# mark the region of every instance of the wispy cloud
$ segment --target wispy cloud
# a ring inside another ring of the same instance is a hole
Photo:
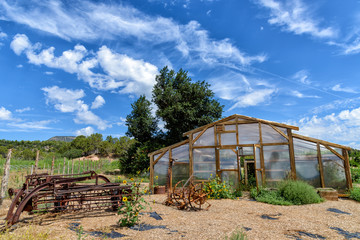
[[[83,100],[80,99],[86,95],[82,89],[78,90],[74,90],[62,88],[60,88],[57,86],[53,86],[51,87],[47,87],[42,89],[45,94],[47,102],[53,104],[55,108],[61,112],[68,113],[75,113],[74,122],[80,124],[88,124],[96,126],[99,130],[104,130],[112,126],[89,110],[89,105],[85,104]]]
[[[309,76],[309,72],[306,70],[301,70],[297,72],[292,76],[292,80],[293,79],[303,84],[307,85],[311,84],[311,81]]]
[[[262,89],[258,90],[255,90],[238,97],[235,100],[236,103],[230,107],[229,111],[230,111],[236,108],[243,108],[252,106],[256,106],[260,104],[265,104],[270,100],[272,96],[277,90],[275,89]]]
[[[294,90],[290,92],[291,95],[296,97],[299,98],[320,98],[319,96],[315,95],[306,95],[296,90]]]
[[[52,120],[42,120],[44,121],[39,121],[21,122],[16,122],[8,123],[8,126],[14,127],[25,130],[36,130],[53,129],[47,125],[53,122]]]
[[[353,41],[348,42],[350,41],[340,42],[330,41],[329,40],[328,45],[331,45],[339,47],[342,49],[341,54],[345,55],[349,55],[356,54],[360,53],[360,38],[358,37]]]
[[[31,0],[30,3],[22,4],[4,0],[0,2],[0,10],[2,10],[5,19],[30,26],[32,28],[47,32],[67,40],[75,40],[90,41],[107,39],[111,40],[116,39],[119,41],[132,41],[135,39],[146,47],[163,45],[167,48],[171,45],[189,61],[201,62],[211,66],[215,64],[243,65],[250,64],[254,62],[262,62],[266,60],[266,54],[261,54],[252,56],[240,51],[228,38],[217,40],[210,37],[208,31],[202,28],[200,24],[196,21],[191,21],[186,24],[179,24],[172,19],[158,16],[151,16],[144,13],[131,6],[120,4],[110,4],[85,1],[73,1],[71,8],[64,3],[58,0],[46,1],[37,1]]]
[[[329,38],[337,36],[337,31],[332,27],[321,27],[321,22],[314,17],[311,13],[311,9],[304,3],[300,0],[289,0],[282,2],[274,0],[257,0],[256,3],[261,6],[270,10],[270,17],[268,21],[270,25],[276,25],[281,27],[285,31],[291,32],[298,35],[308,34],[314,37],[321,38]]]
[[[331,88],[334,91],[344,92],[351,93],[358,93],[357,91],[352,88],[345,87],[341,87],[341,84],[337,84]]]
[[[30,111],[33,110],[29,107],[25,107],[27,108],[17,109],[16,108],[15,112],[19,113],[28,112],[26,111]]]

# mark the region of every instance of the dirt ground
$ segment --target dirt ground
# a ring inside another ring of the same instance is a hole
[[[167,195],[150,195],[145,198],[150,202],[151,208],[144,211],[140,220],[140,226],[132,229],[118,227],[117,222],[120,218],[116,213],[103,211],[88,213],[82,213],[55,215],[51,214],[36,216],[23,214],[20,223],[7,235],[15,237],[34,230],[38,233],[44,233],[48,235],[48,239],[79,239],[79,228],[83,229],[82,239],[99,239],[117,237],[121,239],[223,239],[236,229],[242,229],[250,239],[360,239],[360,203],[352,200],[344,199],[337,201],[327,201],[322,203],[299,206],[276,206],[253,201],[247,196],[234,200],[207,200],[211,205],[208,211],[181,211],[173,207],[169,207],[162,204]],[[1,225],[3,224],[10,201],[6,200],[0,210]],[[336,213],[328,210],[339,210],[344,213]],[[155,220],[159,215],[163,220]]]

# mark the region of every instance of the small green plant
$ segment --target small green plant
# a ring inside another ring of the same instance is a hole
[[[360,202],[360,188],[358,187],[354,187],[354,188],[350,190],[350,198],[352,199]]]
[[[122,227],[129,227],[133,226],[137,223],[139,219],[139,215],[140,211],[146,209],[146,205],[150,205],[142,196],[143,193],[146,193],[147,190],[144,190],[144,192],[140,192],[140,187],[141,183],[139,183],[133,182],[131,186],[131,192],[129,192],[128,196],[123,196],[122,201],[123,204],[119,207],[118,214],[123,216],[122,217],[119,221],[119,225]],[[134,181],[132,177],[131,179],[129,180]],[[125,179],[124,181],[124,185],[126,183]]]
[[[351,171],[352,181],[356,183],[360,183],[360,168],[351,168]]]
[[[204,185],[204,191],[210,194],[207,196],[211,199],[233,199],[237,197],[241,197],[242,195],[241,191],[239,190],[234,190],[232,186],[224,181],[221,181],[220,177],[216,177],[211,179],[208,183]]]
[[[80,225],[76,230],[77,239],[80,240],[84,239],[88,236],[86,235],[84,235],[84,233],[83,226]]]
[[[319,203],[324,200],[319,196],[314,188],[308,184],[301,181],[287,180],[281,182],[277,185],[277,189],[271,190],[269,189],[259,188],[259,191],[255,188],[251,190],[251,197],[255,199],[260,202],[263,202],[276,205],[298,205],[314,203]]]
[[[225,239],[226,240],[247,240],[248,238],[246,234],[247,233],[245,233],[241,230],[237,229],[229,236],[231,237],[226,236]]]

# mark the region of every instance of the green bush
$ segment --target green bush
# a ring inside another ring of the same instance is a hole
[[[350,190],[350,198],[352,199],[360,202],[360,188],[358,187],[354,187],[354,188]]]
[[[321,197],[316,192],[315,188],[304,182],[300,181],[287,180],[279,183],[276,190],[272,190],[260,188],[258,192],[256,188],[251,190],[251,197],[258,201],[276,205],[298,205],[314,203],[318,203],[323,201]]]
[[[360,183],[360,168],[351,168],[351,172],[352,180],[353,182]]]
[[[288,180],[286,181],[280,182],[278,186],[278,190],[281,196],[283,196],[286,200],[291,202],[296,205],[308,204],[315,203],[320,203],[322,200],[320,196],[316,192],[315,188],[305,182],[301,181],[294,181]]]

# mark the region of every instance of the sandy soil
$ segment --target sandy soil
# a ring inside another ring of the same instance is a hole
[[[49,239],[79,239],[75,230],[82,226],[84,232],[83,239],[96,239],[109,238],[114,235],[105,235],[114,232],[124,235],[121,239],[223,239],[236,229],[243,229],[249,239],[311,239],[324,237],[328,239],[345,239],[344,235],[339,234],[340,229],[352,235],[353,239],[360,239],[360,203],[352,200],[344,199],[337,201],[327,201],[323,203],[299,206],[277,206],[256,202],[245,196],[237,200],[208,200],[211,205],[208,211],[181,211],[173,207],[169,207],[162,204],[166,197],[165,195],[152,195],[145,198],[150,202],[151,208],[144,211],[141,217],[141,226],[153,227],[154,229],[143,231],[137,229],[121,228],[116,225],[120,217],[113,212],[100,211],[98,212],[55,215],[50,214],[39,216],[31,216],[23,214],[21,221],[10,234],[15,236],[35,228],[37,232],[49,233]],[[0,218],[4,219],[9,203],[8,199],[0,209]],[[343,214],[330,212],[331,207],[350,214]],[[163,220],[156,220],[149,212],[156,212]],[[94,231],[102,231],[97,236]]]

